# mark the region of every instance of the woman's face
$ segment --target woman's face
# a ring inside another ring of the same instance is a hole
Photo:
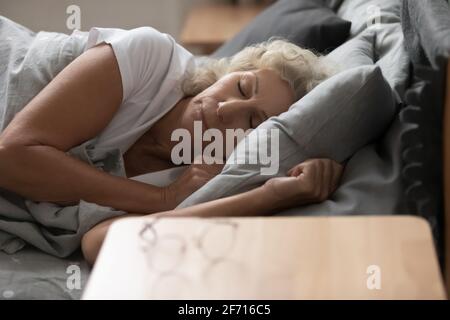
[[[294,102],[294,92],[286,81],[282,80],[278,74],[271,70],[260,70],[236,72],[228,74],[220,79],[215,83],[193,98],[190,102],[187,110],[192,121],[203,121],[203,130],[214,128],[218,129],[225,135],[225,129],[241,129],[245,130],[255,128],[270,117],[278,115],[286,111]]]

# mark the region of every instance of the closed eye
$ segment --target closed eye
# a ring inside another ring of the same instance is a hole
[[[242,96],[242,97],[246,98],[246,96],[243,90],[241,85],[241,81],[238,81],[237,86],[239,91]]]

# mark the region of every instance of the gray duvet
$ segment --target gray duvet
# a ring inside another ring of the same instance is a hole
[[[69,265],[79,265],[81,274],[81,286],[85,282],[90,271],[78,250],[82,235],[94,225],[107,218],[123,214],[123,212],[82,201],[77,205],[65,207],[45,202],[34,202],[0,188],[0,299],[49,298],[79,298],[81,290],[67,288],[66,283],[69,274],[65,273]],[[44,32],[35,33],[5,18],[0,16],[0,133],[8,125],[13,118],[53,77],[82,52],[86,39],[67,36],[63,34]],[[116,150],[96,150],[93,141],[89,141],[69,151],[71,155],[113,174],[118,174],[120,155]]]
[[[5,18],[0,17],[0,128],[2,132],[15,115],[53,78],[69,63],[82,52],[85,39],[57,33],[41,32],[36,34]],[[34,202],[0,188],[0,251],[11,253],[17,252],[27,243],[45,252],[58,257],[66,257],[78,249],[82,235],[97,223],[107,218],[123,214],[122,212],[83,201],[73,206],[60,206],[52,203],[42,202]],[[95,142],[91,140],[68,151],[72,156],[76,157],[112,174],[119,174],[118,167],[120,160],[120,154],[118,150],[99,150],[95,148]]]
[[[90,272],[90,268],[83,259],[81,253],[77,251],[69,257],[64,259],[55,257],[30,247],[28,247],[14,254],[7,254],[0,251],[0,299],[76,299],[80,299],[82,291],[85,287]]]

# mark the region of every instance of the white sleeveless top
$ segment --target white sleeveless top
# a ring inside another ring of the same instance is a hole
[[[117,60],[121,75],[123,90],[123,99],[120,107],[108,126],[96,137],[95,144],[96,148],[118,148],[123,154],[156,122],[168,112],[183,96],[181,85],[187,70],[195,64],[193,55],[177,43],[170,35],[162,33],[151,27],[142,27],[127,31],[127,30],[108,28],[92,28],[89,32],[85,50],[101,43],[107,43],[111,45]]]

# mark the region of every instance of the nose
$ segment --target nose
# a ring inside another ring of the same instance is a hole
[[[245,117],[248,111],[248,107],[246,103],[242,101],[232,100],[233,101],[218,102],[217,114],[218,118],[225,124],[229,124],[237,120],[237,119]]]

